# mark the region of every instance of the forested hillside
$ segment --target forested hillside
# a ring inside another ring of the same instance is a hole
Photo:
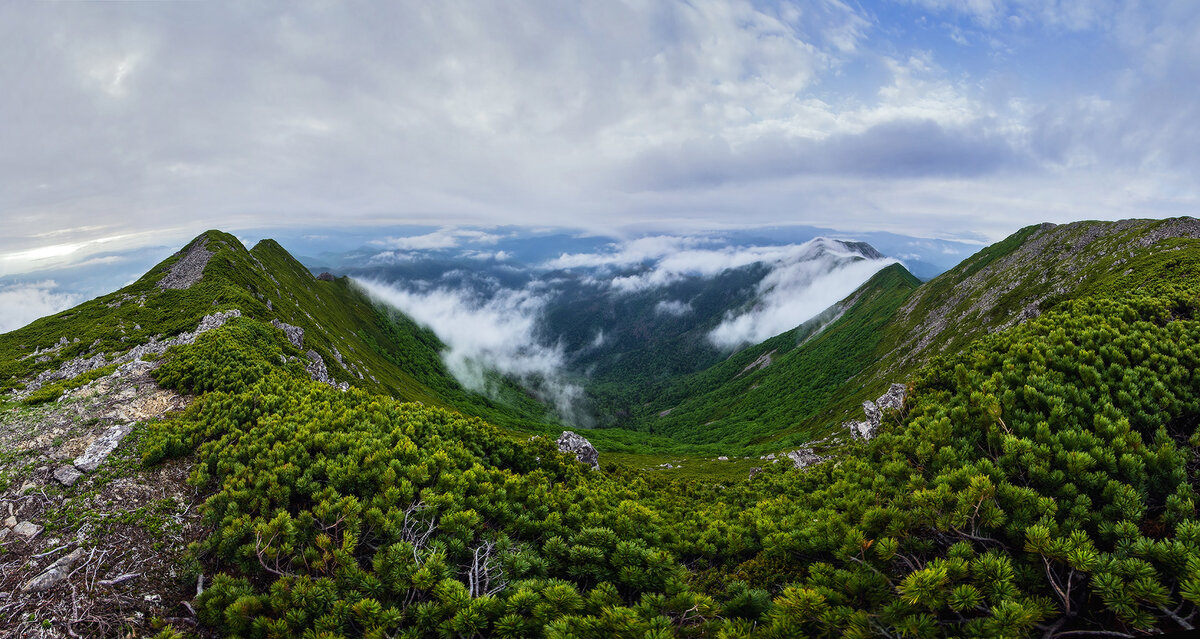
[[[200,626],[164,621],[160,637],[211,631],[229,637],[895,637],[1126,636],[1193,628],[1200,608],[1200,517],[1196,513],[1200,406],[1200,241],[1186,237],[1193,220],[1028,229],[924,286],[899,267],[885,269],[820,323],[778,336],[664,392],[676,407],[651,431],[686,443],[719,442],[730,451],[769,440],[798,443],[811,433],[776,426],[828,418],[856,383],[868,397],[875,379],[904,380],[908,395],[871,440],[846,440],[827,460],[804,468],[769,463],[747,480],[687,481],[606,462],[593,472],[543,437],[505,427],[454,412],[455,388],[438,386],[392,347],[378,313],[335,318],[334,301],[355,301],[343,282],[282,278],[270,243],[246,254],[268,266],[257,273],[216,251],[199,281],[152,317],[105,298],[0,338],[6,355],[53,345],[67,327],[92,339],[72,317],[170,335],[150,319],[189,331],[203,315],[236,308],[242,313],[166,352],[151,374],[163,388],[195,397],[186,411],[148,423],[136,446],[145,469],[186,462],[201,496],[204,531],[180,580],[206,586],[193,604]],[[317,382],[287,333],[269,323],[289,303],[298,310],[284,317],[333,357],[334,346],[366,376]],[[10,389],[53,365],[7,362]],[[171,262],[125,292],[150,300]],[[279,279],[279,292],[311,287],[311,301],[269,295]],[[1001,277],[1015,284],[991,291],[962,287]],[[350,332],[361,342],[335,338],[364,317],[374,321]],[[1061,241],[1081,236],[1068,260]],[[21,481],[22,465],[9,465],[13,485]],[[91,351],[72,345],[58,359]]]

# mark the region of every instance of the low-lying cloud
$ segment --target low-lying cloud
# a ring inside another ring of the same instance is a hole
[[[784,259],[774,264],[771,271],[757,284],[757,296],[752,309],[739,313],[728,313],[722,323],[709,333],[709,340],[718,348],[731,349],[760,342],[800,325],[845,298],[877,272],[897,260],[888,258],[880,259],[865,258],[838,242],[819,238],[798,247]]]
[[[490,387],[487,372],[492,370],[515,378],[555,408],[560,415],[577,423],[585,419],[578,405],[583,396],[583,388],[562,378],[566,357],[561,344],[545,345],[537,337],[537,321],[548,298],[531,290],[497,289],[490,297],[460,289],[438,288],[417,292],[374,280],[356,280],[371,297],[403,312],[420,324],[434,331],[448,348],[442,355],[450,372],[468,389],[492,395],[497,389]]]
[[[48,280],[39,282],[18,284],[0,288],[0,333],[8,332],[22,327],[41,317],[49,315],[74,306],[80,301],[77,294],[54,292],[58,285],[54,280]]]

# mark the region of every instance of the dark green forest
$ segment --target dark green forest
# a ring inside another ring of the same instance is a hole
[[[119,326],[132,338],[188,330],[206,313],[238,307],[244,315],[167,352],[153,374],[160,385],[197,396],[187,411],[150,424],[139,453],[148,468],[182,458],[195,464],[189,481],[203,493],[207,536],[192,547],[196,568],[214,577],[195,604],[201,626],[164,628],[161,638],[205,631],[229,637],[632,637],[1120,637],[1193,628],[1200,608],[1200,522],[1196,490],[1200,461],[1200,241],[1166,233],[1178,220],[1121,226],[1098,223],[1026,229],[925,285],[897,266],[880,272],[820,326],[800,327],[696,373],[656,383],[653,400],[618,428],[586,432],[601,450],[601,469],[593,472],[554,445],[563,426],[513,383],[490,399],[463,390],[443,368],[436,337],[394,313],[375,307],[345,280],[316,280],[272,242],[247,251],[226,235],[207,233],[210,243],[223,243],[200,284],[184,291],[154,292],[170,260],[125,290],[0,337],[3,383],[13,389],[47,366],[15,357],[70,333],[83,337],[61,357],[123,348]],[[838,435],[826,461],[802,469],[766,462],[754,476],[677,476],[604,460],[608,448],[758,455],[840,432],[840,422],[894,380],[907,384],[904,406],[886,413],[878,434],[867,442]],[[303,327],[348,392],[310,380],[276,318]],[[765,352],[775,353],[772,366],[739,374]],[[368,375],[332,365],[334,348]],[[44,402],[77,380],[63,380],[60,389],[25,399]],[[943,314],[953,318],[939,333],[929,330]],[[111,303],[144,295],[145,305]]]

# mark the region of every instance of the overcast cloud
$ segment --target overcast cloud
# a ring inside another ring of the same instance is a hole
[[[739,0],[572,3],[544,0],[417,2],[0,3],[0,118],[6,125],[0,160],[0,275],[82,262],[95,253],[182,242],[204,229],[405,224],[458,225],[549,224],[614,231],[629,225],[688,228],[804,223],[855,231],[882,230],[927,237],[999,239],[1027,223],[1197,213],[1200,185],[1200,2],[1176,0],[1143,3],[1100,0],[907,0],[752,2]],[[419,245],[381,241],[381,251],[460,246],[481,239],[434,233]]]

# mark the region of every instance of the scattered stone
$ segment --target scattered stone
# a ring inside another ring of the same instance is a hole
[[[163,290],[174,289],[187,289],[202,279],[204,270],[213,253],[206,248],[208,241],[208,237],[202,237],[188,248],[186,253],[173,265],[169,273],[158,282],[159,288]]]
[[[42,532],[43,526],[32,523],[28,521],[23,521],[12,528],[12,532],[28,540],[32,539]]]
[[[575,454],[578,461],[588,465],[594,470],[599,470],[598,457],[598,453],[592,444],[585,438],[571,431],[564,431],[558,439],[557,444],[560,451]]]
[[[272,325],[284,331],[289,341],[298,348],[303,348],[304,330],[303,328],[284,323],[277,319],[273,319],[271,322]]]
[[[4,540],[11,532],[9,528],[0,527],[0,541]]]
[[[79,547],[67,555],[59,559],[43,572],[29,581],[23,586],[23,590],[34,592],[48,590],[69,576],[71,567],[84,556],[83,548]]]
[[[73,466],[69,465],[64,465],[55,470],[54,475],[55,479],[65,486],[71,487],[83,474]]]
[[[26,385],[25,390],[15,396],[16,399],[22,399],[48,382],[63,379],[69,379],[113,363],[125,364],[138,361],[146,355],[164,353],[169,347],[179,344],[192,344],[198,335],[222,326],[230,319],[241,316],[241,311],[237,309],[207,315],[202,318],[195,331],[182,333],[174,338],[160,342],[153,335],[148,343],[138,345],[110,362],[102,351],[89,358],[79,357],[65,363],[57,370],[44,371]]]
[[[763,470],[762,467],[754,467],[749,470],[749,479],[753,479],[753,477]]]
[[[716,459],[719,461],[727,461],[730,459],[726,456],[720,456]]]
[[[18,521],[15,516],[10,516],[3,521],[3,525],[7,528],[12,528],[16,526]]]
[[[113,452],[123,439],[133,429],[131,424],[123,424],[110,427],[106,432],[89,445],[84,454],[74,460],[73,465],[82,472],[93,472]]]

